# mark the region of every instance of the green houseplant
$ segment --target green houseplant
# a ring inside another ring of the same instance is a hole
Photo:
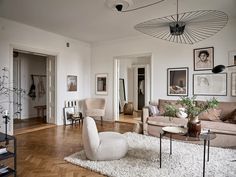
[[[177,101],[177,105],[170,104],[167,104],[165,107],[165,111],[164,116],[172,117],[176,117],[176,114],[179,110],[177,106],[178,105],[180,105],[184,108],[185,112],[188,116],[188,121],[187,126],[189,135],[192,136],[197,136],[200,134],[201,128],[200,120],[198,119],[198,115],[201,113],[210,109],[213,109],[217,107],[219,103],[217,99],[213,97],[212,99],[208,100],[205,102],[197,102],[195,96],[191,97],[179,97],[181,98]]]
[[[194,121],[199,114],[204,111],[206,111],[210,109],[213,109],[217,107],[219,103],[217,99],[213,97],[212,99],[205,101],[207,102],[198,103],[196,102],[196,98],[195,96],[193,97],[181,97],[181,99],[177,101],[177,104],[179,104],[185,108],[186,112],[188,115],[189,121]]]

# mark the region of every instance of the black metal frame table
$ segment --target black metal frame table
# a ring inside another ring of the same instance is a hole
[[[186,128],[178,127],[172,127],[174,128],[178,128],[181,130],[179,131],[169,131],[164,128],[168,128],[167,127],[163,127],[161,132],[160,133],[160,169],[162,166],[162,137],[164,136],[169,137],[170,141],[170,155],[172,155],[172,143],[173,135],[176,136],[174,135],[178,136],[174,139],[188,141],[204,141],[203,150],[203,177],[205,177],[205,171],[206,157],[205,159],[206,153],[206,143],[207,145],[207,162],[209,161],[210,147],[210,140],[214,139],[216,138],[216,134],[212,132],[211,133],[209,129],[208,132],[200,134],[200,136],[198,137],[189,137],[187,133],[187,129]]]
[[[0,132],[0,142],[5,142],[6,147],[9,143],[9,141],[13,141],[14,151],[15,152],[11,152],[7,150],[7,152],[2,154],[0,154],[0,160],[3,160],[14,157],[14,167],[13,169],[9,167],[7,168],[8,172],[1,174],[0,173],[0,177],[10,176],[10,175],[14,174],[14,177],[18,176],[17,175],[17,161],[16,156],[17,158],[16,147],[17,149],[16,144],[17,146],[16,142],[16,138],[13,136],[7,135],[3,133]]]

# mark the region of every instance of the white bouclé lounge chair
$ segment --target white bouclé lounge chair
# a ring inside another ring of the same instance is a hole
[[[120,159],[125,156],[128,150],[128,146],[126,138],[121,134],[116,132],[104,132],[98,133],[98,132],[94,119],[90,117],[86,117],[84,121],[83,126],[82,135],[84,148],[86,155],[88,159],[97,161],[108,160],[115,160]]]

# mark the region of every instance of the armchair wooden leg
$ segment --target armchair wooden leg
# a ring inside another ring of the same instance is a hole
[[[101,115],[101,127],[103,124],[103,117]]]

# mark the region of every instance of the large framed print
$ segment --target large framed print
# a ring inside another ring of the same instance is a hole
[[[206,48],[201,48],[195,49],[193,50],[194,60],[194,71],[209,70],[211,70],[214,66],[214,48],[212,47],[204,47]]]
[[[236,96],[236,72],[232,72],[234,73],[231,73],[231,96]]]
[[[183,67],[181,68],[168,68],[167,71],[167,95],[170,96],[188,96],[188,67]]]
[[[99,95],[106,95],[108,94],[107,87],[108,82],[107,84],[107,82],[108,74],[104,73],[105,74],[96,74],[95,81],[96,79],[96,81],[95,85],[96,83],[95,93]]]
[[[207,74],[193,74],[193,95],[202,95],[221,96],[226,96],[227,94],[227,74],[225,73],[215,74],[209,73],[205,73]]]

